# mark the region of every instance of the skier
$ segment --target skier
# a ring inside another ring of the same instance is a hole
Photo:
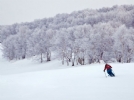
[[[108,71],[106,72],[110,75],[108,76],[114,77],[115,76],[112,71],[112,67],[108,64],[105,64],[104,73],[106,69]]]

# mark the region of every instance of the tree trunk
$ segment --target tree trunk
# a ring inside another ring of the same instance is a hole
[[[102,51],[100,58],[100,60],[102,60],[103,54],[103,53]]]
[[[41,54],[41,64],[43,62],[42,53]]]
[[[67,61],[67,66],[69,66],[69,60],[67,58],[66,63]]]
[[[47,61],[51,61],[51,53],[49,52],[47,52]]]
[[[72,66],[74,66],[74,59],[72,59]]]
[[[25,55],[24,56],[23,54],[22,59],[25,59]]]
[[[85,59],[84,58],[82,59],[83,63],[82,62],[83,66],[85,63]]]

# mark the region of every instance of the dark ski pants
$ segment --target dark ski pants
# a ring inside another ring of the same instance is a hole
[[[108,69],[107,72],[111,77],[115,76],[112,71],[112,69]]]

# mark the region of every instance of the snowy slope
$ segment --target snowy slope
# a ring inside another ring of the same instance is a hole
[[[1,57],[1,52],[0,54],[0,100],[134,100],[134,71],[133,73],[134,68],[134,64],[133,63],[129,64],[111,64],[113,67],[114,72],[116,73],[116,77],[107,77],[106,79],[104,72],[103,73],[104,64],[94,64],[82,66],[72,67],[62,66],[60,61],[54,61],[46,63],[40,64],[36,62],[29,60],[25,60],[14,62],[8,62]]]

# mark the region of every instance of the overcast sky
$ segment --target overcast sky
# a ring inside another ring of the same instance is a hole
[[[86,9],[96,9],[104,7],[112,7],[114,5],[132,4],[134,4],[134,0],[0,0],[0,25],[8,25],[16,23],[24,22],[28,22],[33,21],[36,19],[40,19],[45,18],[52,17],[59,13],[72,13],[70,12]]]

